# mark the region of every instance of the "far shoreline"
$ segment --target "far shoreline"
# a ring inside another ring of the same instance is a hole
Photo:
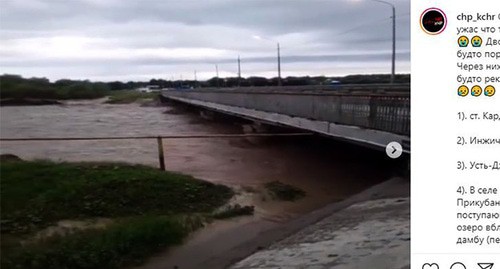
[[[103,104],[120,105],[134,104],[135,103],[139,104],[142,106],[160,106],[161,104],[159,97],[149,94],[131,92],[127,91],[128,92],[117,93],[98,98],[84,99],[58,99],[36,98],[0,98],[0,107],[15,106],[36,106],[59,105],[64,105],[68,102],[75,101],[93,101],[101,99]]]
[[[4,99],[0,99],[0,106],[34,106],[55,105],[63,105],[63,102],[59,101],[60,100],[48,99],[24,98],[6,98]]]

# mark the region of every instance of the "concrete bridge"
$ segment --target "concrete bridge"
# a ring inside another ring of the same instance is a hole
[[[384,149],[389,142],[395,141],[403,145],[403,152],[410,153],[410,84],[372,84],[370,85],[313,86],[254,87],[226,88],[205,88],[185,90],[162,90],[162,97],[171,100],[187,104],[268,124],[279,125],[296,128],[379,149]]]

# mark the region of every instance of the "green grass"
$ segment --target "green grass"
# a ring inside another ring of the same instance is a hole
[[[161,216],[157,217],[149,217],[130,219],[113,224],[105,229],[98,229],[82,231],[69,236],[59,237],[54,237],[42,242],[35,243],[19,249],[2,258],[2,268],[62,269],[120,268],[127,266],[140,264],[152,253],[168,246],[181,243],[183,238],[191,231],[191,227],[185,226],[185,219]]]
[[[273,181],[265,184],[265,187],[273,198],[278,200],[287,201],[294,201],[304,197],[307,194],[303,190],[294,186],[283,183],[279,181]]]
[[[109,94],[109,91],[106,85],[102,83],[95,83],[79,82],[69,85],[61,86],[57,86],[50,84],[45,84],[39,85],[35,84],[23,83],[12,85],[7,85],[0,87],[1,99],[13,99],[17,100],[32,99],[68,100],[77,99],[92,99],[101,98]]]
[[[223,208],[219,211],[212,214],[213,219],[225,219],[240,216],[249,215],[253,215],[254,213],[254,206],[242,206],[238,204],[234,204],[236,205],[230,205]]]
[[[0,163],[1,216],[2,222],[2,268],[113,268],[140,261],[158,249],[180,242],[189,231],[200,226],[200,222],[193,222],[191,216],[208,215],[217,208],[225,204],[233,196],[233,191],[228,187],[199,180],[189,176],[162,171],[146,166],[115,163],[55,163],[47,161],[27,161],[5,160]],[[99,217],[110,218],[115,222],[105,229],[80,231],[66,236],[40,241],[33,241],[21,247],[20,240],[33,238],[35,233],[62,220],[83,220],[94,219]]]
[[[133,90],[124,90],[120,91],[115,91],[110,95],[108,101],[107,99],[106,103],[113,104],[126,104],[133,103],[138,101],[150,99],[151,100],[158,100],[159,98],[159,93],[157,92],[151,92],[149,93],[141,92]]]
[[[96,163],[63,163],[57,164],[46,161],[34,162],[4,162],[0,164],[1,170],[1,208],[3,224],[1,230],[9,232],[24,232],[34,228],[44,227],[63,219],[82,219],[94,217],[120,217],[134,215],[161,214],[172,214],[196,212],[207,212],[224,204],[232,195],[232,191],[227,187],[195,179],[189,176],[173,173],[165,172],[149,167],[137,165]]]

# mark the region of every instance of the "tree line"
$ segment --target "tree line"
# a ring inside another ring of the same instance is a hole
[[[193,88],[216,87],[226,87],[273,86],[278,85],[278,78],[253,77],[241,78],[234,77],[220,78],[214,77],[205,81],[185,80],[176,80],[152,79],[148,81],[137,82],[135,81],[123,82],[119,81],[107,82],[92,82],[88,80],[77,80],[63,79],[52,82],[45,78],[24,78],[19,75],[5,74],[0,76],[0,96],[2,99],[7,98],[31,98],[64,100],[71,99],[91,99],[103,97],[110,94],[110,91],[131,90],[151,85],[161,88]],[[327,85],[333,82],[344,84],[356,84],[389,83],[390,75],[350,75],[342,77],[313,76],[287,77],[282,79],[282,85],[287,86],[314,85]],[[396,75],[395,83],[410,83],[410,74],[403,74],[401,75]]]

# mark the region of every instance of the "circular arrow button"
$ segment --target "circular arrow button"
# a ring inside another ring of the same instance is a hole
[[[386,153],[390,158],[395,159],[400,157],[401,156],[403,151],[402,146],[400,143],[396,142],[392,141],[394,142],[390,142],[386,147]]]

